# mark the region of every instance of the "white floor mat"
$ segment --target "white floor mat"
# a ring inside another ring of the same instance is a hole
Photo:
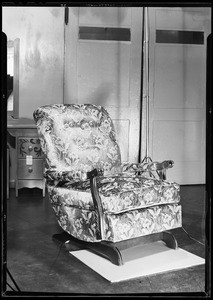
[[[131,279],[144,276],[147,276],[159,273],[175,270],[191,267],[197,265],[205,264],[205,259],[190,253],[180,248],[176,250],[171,249],[166,246],[163,242],[159,241],[148,244],[141,246],[134,247],[126,250],[121,251],[125,265],[117,266],[113,264],[108,260],[87,250],[70,251],[70,253],[80,260],[89,267],[111,282],[117,282]]]

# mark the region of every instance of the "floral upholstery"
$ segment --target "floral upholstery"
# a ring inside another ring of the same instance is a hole
[[[71,105],[57,104],[38,108],[34,114],[42,149],[46,159],[46,167],[44,175],[47,180],[47,184],[50,200],[60,226],[67,232],[75,237],[85,241],[95,242],[100,240],[97,235],[98,227],[96,211],[91,193],[90,182],[87,178],[87,172],[96,169],[101,170],[97,180],[97,186],[103,211],[103,240],[114,242],[163,231],[181,226],[182,221],[179,188],[177,183],[157,179],[138,174],[142,171],[149,171],[158,167],[155,163],[148,164],[122,163],[119,146],[118,146],[112,121],[104,107],[89,104]]]
[[[137,208],[114,213],[113,212],[105,211],[104,216],[104,240],[115,242],[127,239],[163,231],[181,226],[181,206],[177,204],[178,200],[173,199],[166,204],[162,204],[144,207],[145,205],[138,206]],[[52,206],[56,214],[60,226],[67,232],[79,239],[87,241],[94,242],[98,240],[96,234],[97,229],[96,214],[92,204],[91,194],[90,191],[84,191],[70,190],[66,188],[59,188],[52,186],[48,186],[48,189]],[[105,204],[105,208],[114,208],[113,198],[102,197],[102,194],[100,193],[102,199]],[[119,203],[116,209],[119,211]],[[109,204],[107,206],[107,200],[109,200]]]
[[[104,212],[109,213],[119,213],[130,210],[143,208],[154,205],[177,203],[180,201],[179,190],[179,185],[175,183],[171,183],[167,181],[158,180],[153,178],[148,178],[140,176],[124,176],[119,175],[115,176],[101,177],[97,179],[97,184]],[[94,210],[94,206],[90,191],[90,186],[89,182],[84,182],[84,187],[76,187],[73,189],[73,184],[66,183],[61,187],[54,186],[56,192],[60,190],[60,194],[64,196],[60,201],[64,202],[64,204],[78,207],[84,209]],[[90,193],[83,193],[80,198],[77,191],[82,191],[82,189]]]
[[[104,169],[105,174],[111,174],[120,171],[121,165],[121,159],[120,150],[116,140],[114,127],[111,119],[105,109],[99,106],[91,105],[67,105],[58,104],[38,108],[34,113],[34,117],[37,127],[42,149],[46,158],[46,168],[50,171],[59,171],[57,172],[72,171],[78,177],[84,179],[87,172],[95,168],[100,169]]]

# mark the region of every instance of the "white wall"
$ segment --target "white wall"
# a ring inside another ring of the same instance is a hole
[[[23,117],[32,118],[33,111],[39,106],[47,104],[63,102],[63,72],[64,50],[64,7],[2,7],[2,31],[6,33],[8,39],[20,38],[20,62],[19,85],[19,117]]]

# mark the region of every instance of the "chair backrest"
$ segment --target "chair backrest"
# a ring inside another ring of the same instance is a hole
[[[61,171],[73,171],[88,172],[95,168],[104,170],[104,174],[110,174],[120,171],[121,163],[121,159],[120,150],[116,140],[116,135],[112,121],[108,113],[103,107],[90,104],[56,104],[43,106],[34,111],[33,115],[37,128],[42,150],[43,150],[46,160],[46,169]]]

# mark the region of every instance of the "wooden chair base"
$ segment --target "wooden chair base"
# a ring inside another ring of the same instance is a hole
[[[141,237],[115,243],[104,241],[94,243],[90,242],[82,241],[77,239],[65,232],[63,232],[60,234],[54,234],[52,238],[56,241],[64,244],[68,251],[74,251],[79,250],[86,249],[103,257],[109,260],[114,264],[119,266],[124,264],[122,256],[121,250],[127,249],[135,246],[142,245],[162,240],[169,248],[176,249],[178,248],[178,245],[174,235],[167,231],[163,232],[157,233]]]

